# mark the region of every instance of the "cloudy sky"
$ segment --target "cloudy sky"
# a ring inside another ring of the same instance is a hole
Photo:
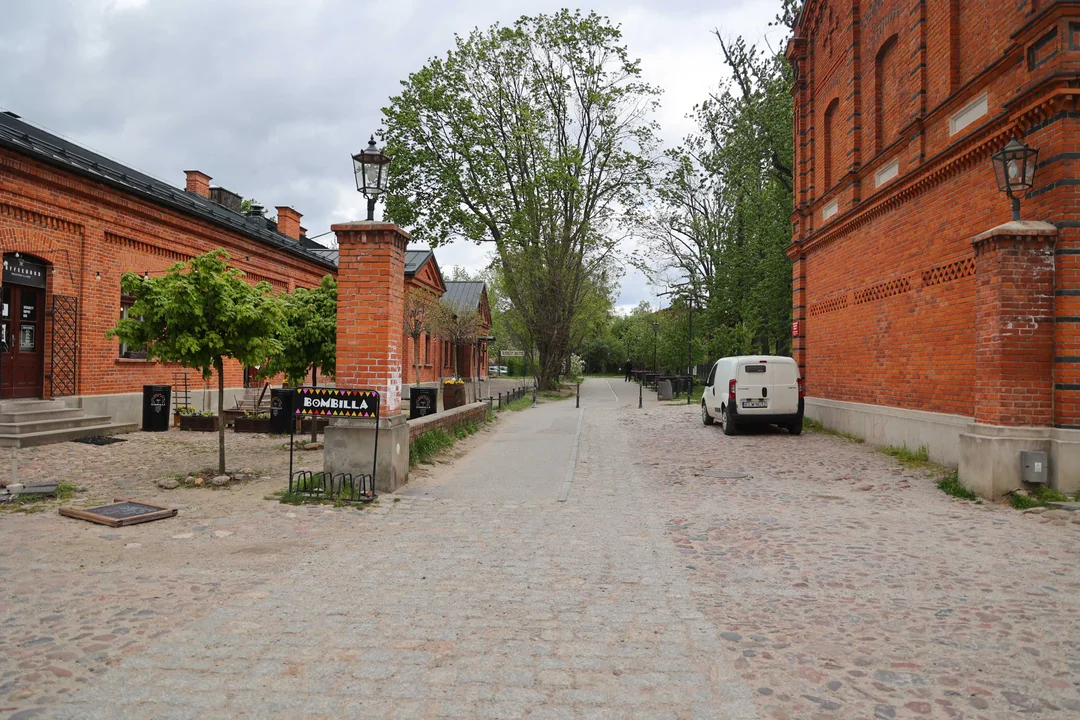
[[[693,128],[684,115],[718,83],[723,71],[712,29],[758,41],[780,37],[766,26],[780,4],[773,0],[596,0],[590,4],[550,0],[3,0],[4,20],[0,27],[0,108],[182,188],[184,169],[199,169],[215,178],[213,182],[271,207],[289,204],[302,213],[310,236],[327,231],[333,222],[363,218],[364,206],[352,179],[350,158],[379,126],[382,107],[408,74],[451,47],[454,34],[568,6],[597,11],[621,25],[631,54],[642,59],[645,79],[665,90],[659,115],[664,141],[671,146]],[[487,264],[487,248],[457,242],[439,251],[440,265],[478,269]],[[639,274],[626,274],[619,305],[632,306],[654,294]]]

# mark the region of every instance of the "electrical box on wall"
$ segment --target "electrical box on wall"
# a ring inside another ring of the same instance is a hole
[[[1026,483],[1036,483],[1043,484],[1047,483],[1048,479],[1047,452],[1042,451],[1021,451],[1022,480]]]

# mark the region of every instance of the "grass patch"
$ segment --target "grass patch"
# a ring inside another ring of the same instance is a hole
[[[937,487],[950,496],[967,500],[972,501],[980,502],[976,493],[962,484],[959,479],[958,471],[954,471],[937,480]]]
[[[936,464],[930,463],[927,446],[920,446],[917,450],[912,450],[905,446],[884,446],[877,448],[878,451],[895,459],[906,467],[913,468],[931,468],[936,467]]]
[[[671,401],[665,401],[664,404],[673,406],[682,405],[699,405],[701,404],[705,387],[702,385],[695,385],[691,392],[690,403],[687,402],[684,394],[680,398],[675,398]]]
[[[803,423],[803,427],[804,431],[827,435],[845,440],[849,442],[860,444],[864,443],[864,439],[855,435],[837,431],[827,427],[818,421],[804,416]]]
[[[1046,507],[1052,502],[1069,502],[1080,499],[1080,492],[1073,498],[1059,491],[1044,485],[1038,485],[1026,495],[1014,492],[1010,495],[1010,503],[1015,509],[1023,510],[1035,507]]]
[[[286,490],[280,490],[271,493],[263,498],[266,500],[275,501],[285,504],[297,506],[304,505],[315,505],[332,506],[337,508],[348,507],[353,507],[358,510],[363,510],[365,506],[378,504],[378,498],[370,503],[356,502],[349,502],[341,497],[316,497]]]
[[[519,412],[532,406],[532,401],[531,396],[526,396],[504,404],[502,410],[509,410]]]
[[[19,495],[10,502],[0,506],[0,511],[9,512],[18,512],[28,514],[38,513],[48,509],[52,506],[53,501],[61,501],[73,498],[77,490],[76,486],[60,482],[53,494],[33,494]]]
[[[455,441],[454,437],[440,428],[437,428],[416,436],[409,444],[410,467],[420,464],[430,464],[438,454],[453,447]]]

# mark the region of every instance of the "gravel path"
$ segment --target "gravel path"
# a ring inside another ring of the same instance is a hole
[[[930,481],[866,447],[824,436],[767,431],[730,438],[699,423],[697,408],[651,402],[637,410],[637,385],[597,378],[584,384],[580,412],[571,400],[503,415],[498,425],[471,438],[441,462],[416,474],[405,491],[364,510],[283,506],[262,496],[281,485],[287,454],[272,437],[229,438],[235,464],[272,479],[221,489],[157,490],[155,477],[214,464],[210,437],[135,434],[129,443],[97,448],[69,444],[36,450],[23,466],[45,474],[61,468],[96,497],[117,491],[181,507],[179,518],[115,531],[46,514],[0,516],[0,647],[0,714],[15,717],[415,717],[940,718],[1075,717],[1080,713],[1080,526],[947,498]],[[558,502],[576,444],[579,452],[565,502]],[[313,452],[303,462],[318,467],[322,453]]]

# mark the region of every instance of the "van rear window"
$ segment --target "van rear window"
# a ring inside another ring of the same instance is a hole
[[[744,366],[744,371],[748,373],[765,373],[767,369],[766,365],[762,364],[758,365],[748,365]]]

